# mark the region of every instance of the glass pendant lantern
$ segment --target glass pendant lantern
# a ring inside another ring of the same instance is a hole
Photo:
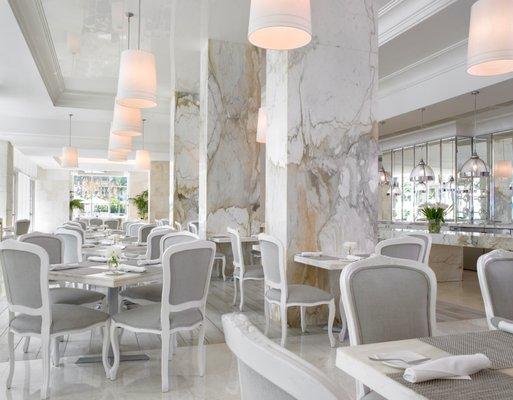
[[[410,181],[421,184],[427,184],[427,183],[435,180],[435,175],[433,169],[427,164],[425,162],[423,158],[421,158],[418,164],[413,169],[410,174]],[[424,115],[425,108],[421,108],[421,124],[420,128],[423,129]],[[426,159],[427,157],[427,145],[426,147]]]

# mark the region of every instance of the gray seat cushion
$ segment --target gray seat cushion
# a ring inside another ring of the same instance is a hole
[[[244,278],[264,279],[264,273],[262,268],[261,267],[257,267],[249,266],[248,268],[247,266],[244,274]],[[240,269],[236,268],[234,271],[233,275],[239,277],[240,275]]]
[[[122,323],[137,328],[142,328],[160,330],[161,328],[160,318],[161,308],[161,304],[152,304],[119,313],[112,317],[113,320],[118,323]],[[170,314],[170,328],[172,329],[180,327],[189,327],[203,320],[203,315],[199,309],[190,309],[183,311]]]
[[[307,285],[288,285],[288,296],[287,303],[307,303],[328,302],[334,297],[329,293],[324,291],[316,287],[311,286]],[[281,291],[278,289],[269,289],[266,293],[267,299],[279,302],[280,300],[280,295]]]
[[[74,288],[54,288],[49,290],[50,298],[51,303],[56,304],[63,304],[80,305],[93,303],[98,302],[105,298],[104,294],[96,291]]]
[[[373,391],[372,391],[360,398],[360,400],[386,400],[385,398]]]
[[[106,313],[88,308],[75,305],[59,304],[55,304],[51,306],[52,320],[50,333],[56,333],[71,330],[83,329],[95,324],[106,321],[109,317]],[[18,314],[11,323],[11,327],[15,330],[22,333],[25,332],[40,333],[41,329],[41,316],[32,316],[24,314]]]
[[[162,284],[149,284],[151,285],[136,286],[130,287],[120,293],[120,296],[123,297],[135,300],[141,299],[156,302],[161,302],[162,298]]]

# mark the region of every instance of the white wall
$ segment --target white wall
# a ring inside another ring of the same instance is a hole
[[[50,170],[38,169],[38,178],[36,182],[35,207],[35,217],[34,230],[45,232],[52,232],[57,227],[69,219],[69,195],[71,187],[70,172],[66,170]]]

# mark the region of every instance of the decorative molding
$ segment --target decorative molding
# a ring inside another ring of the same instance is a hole
[[[381,9],[378,14],[378,45],[381,46],[425,20],[436,14],[458,0],[393,0]]]

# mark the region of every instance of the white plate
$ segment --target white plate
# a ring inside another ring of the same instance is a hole
[[[406,369],[412,366],[407,362],[414,362],[414,361],[426,358],[426,356],[420,354],[415,352],[407,351],[397,351],[397,352],[373,354],[372,357],[381,358],[396,358],[405,360],[406,362],[401,361],[397,360],[389,361],[380,361],[384,364],[391,367],[399,369]]]
[[[105,275],[115,276],[117,275],[121,275],[127,273],[124,271],[118,270],[116,271],[109,271],[105,272]]]

